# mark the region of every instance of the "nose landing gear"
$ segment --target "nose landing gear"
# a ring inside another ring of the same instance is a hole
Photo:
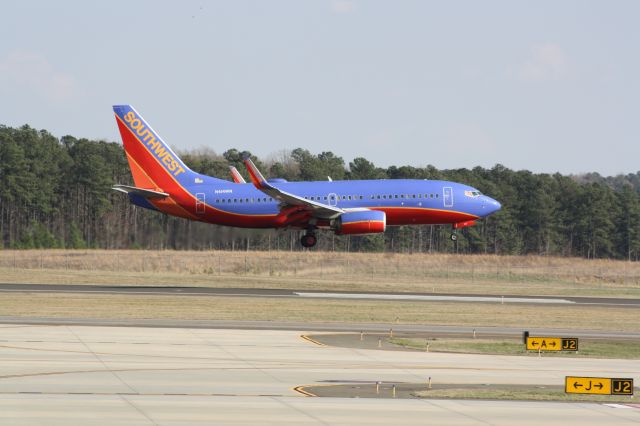
[[[450,236],[450,239],[455,242],[456,241],[458,240],[457,229],[453,229],[453,230]]]

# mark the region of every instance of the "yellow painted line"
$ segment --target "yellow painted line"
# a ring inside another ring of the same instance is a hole
[[[316,340],[315,340],[307,335],[301,335],[300,337],[305,340],[319,346],[328,346],[324,344]]]
[[[292,388],[292,390],[301,394],[308,397],[316,397],[318,396],[314,394],[305,390],[304,391],[305,386],[310,386],[308,385],[303,385]]]

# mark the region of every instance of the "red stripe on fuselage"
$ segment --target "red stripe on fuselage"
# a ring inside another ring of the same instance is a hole
[[[478,219],[479,217],[474,215],[462,212],[425,208],[403,207],[371,207],[370,210],[376,210],[385,212],[387,225],[394,226],[401,225],[424,224],[450,224],[470,220]]]

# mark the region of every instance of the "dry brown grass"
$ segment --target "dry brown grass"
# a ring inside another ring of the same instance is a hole
[[[185,285],[224,287],[259,287],[359,291],[402,291],[494,294],[611,296],[620,297],[640,297],[640,263],[606,260],[588,260],[576,258],[528,257],[481,255],[358,253],[308,252],[136,251],[74,250],[36,250],[16,251],[0,251],[0,282],[32,283],[84,283],[88,284]]]
[[[467,389],[463,388],[445,389],[434,389],[421,391],[412,393],[412,396],[421,398],[434,399],[470,399],[503,400],[542,401],[563,401],[584,402],[629,403],[635,401],[628,396],[565,394],[563,389],[553,389],[552,387],[530,386],[529,389],[523,387],[505,386],[494,386],[483,389]]]
[[[78,294],[10,293],[0,296],[0,311],[3,316],[126,319],[250,320],[269,321],[383,323],[396,324],[396,317],[402,325],[411,323],[437,325],[494,326],[533,328],[568,328],[619,331],[637,331],[640,327],[640,317],[634,310],[594,306],[535,306],[529,305],[519,306],[484,303],[476,304],[437,303],[359,300],[360,301],[263,298],[202,297],[179,296],[175,297],[140,295]]]

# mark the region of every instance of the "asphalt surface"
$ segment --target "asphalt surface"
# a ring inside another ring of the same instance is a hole
[[[432,293],[343,292],[337,291],[328,292],[287,289],[216,288],[206,287],[172,286],[128,286],[98,285],[50,284],[0,284],[0,292],[11,292],[30,293],[34,292],[57,293],[82,293],[179,296],[209,296],[240,297],[297,298],[371,300],[384,300],[438,302],[483,303],[554,304],[608,306],[613,306],[631,308],[640,308],[640,299],[623,298],[544,296],[495,295]]]
[[[308,332],[388,333],[390,329],[402,333],[433,333],[462,336],[472,336],[475,330],[477,337],[490,336],[522,336],[524,328],[496,327],[439,326],[418,324],[362,323],[333,322],[329,323],[313,322],[257,321],[217,320],[135,319],[112,319],[25,317],[18,317],[0,316],[0,324],[15,325],[74,326],[82,326],[156,328],[250,330],[263,330],[286,331],[304,330]],[[640,339],[640,332],[614,332],[598,330],[582,330],[555,328],[527,328],[531,335],[562,335],[574,337],[593,338],[609,338],[618,340],[629,339]]]

